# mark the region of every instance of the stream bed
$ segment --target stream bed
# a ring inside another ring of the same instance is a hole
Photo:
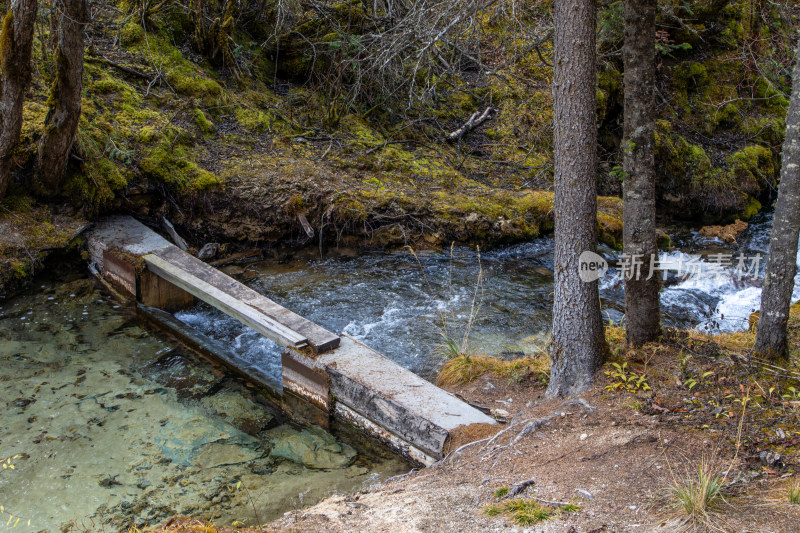
[[[236,520],[248,524],[263,523],[296,508],[311,505],[327,495],[362,489],[410,468],[406,463],[371,443],[353,436],[293,426],[254,390],[211,363],[142,329],[133,313],[114,304],[86,278],[67,282],[46,282],[37,290],[1,304],[0,312],[0,459],[17,455],[13,469],[0,470],[0,504],[35,531],[127,530],[129,526],[153,525],[179,513],[230,525]]]

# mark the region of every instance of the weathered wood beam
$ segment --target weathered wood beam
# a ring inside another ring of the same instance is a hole
[[[154,254],[150,254],[142,257],[149,270],[168,281],[240,321],[266,337],[283,346],[293,346],[297,347],[307,344],[307,339],[295,331],[266,316],[262,313],[201,279],[189,272]]]

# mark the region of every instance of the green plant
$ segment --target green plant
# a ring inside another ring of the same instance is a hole
[[[657,52],[658,52],[663,56],[671,56],[672,52],[679,51],[688,51],[692,49],[691,44],[685,42],[676,44],[674,40],[669,37],[669,32],[661,30],[656,32],[656,42],[655,47]]]
[[[523,526],[531,525],[549,519],[554,513],[550,510],[545,508],[535,500],[531,499],[515,498],[503,502],[499,504],[490,504],[483,509],[484,514],[488,516],[495,516],[501,514],[506,514],[517,524]]]
[[[623,361],[622,365],[615,363],[611,363],[613,370],[606,371],[603,373],[613,381],[604,388],[607,390],[624,390],[631,393],[650,390],[651,387],[647,381],[646,372],[638,373],[627,368],[628,363]]]
[[[449,360],[463,358],[465,363],[469,366],[471,353],[469,345],[469,339],[472,328],[479,314],[483,300],[484,288],[483,282],[484,278],[480,254],[480,248],[477,248],[478,271],[471,305],[460,341],[458,339],[459,333],[456,324],[456,311],[453,307],[448,310],[439,310],[439,316],[440,322],[439,331],[442,341],[433,352]],[[452,278],[452,273],[454,262],[454,251],[455,243],[452,243],[450,249],[450,264],[448,274],[448,301],[454,301]],[[411,247],[407,247],[408,251],[413,255],[422,272],[425,283],[431,293],[431,285],[424,268],[416,253]]]
[[[706,379],[715,373],[711,371],[707,371],[702,374],[699,379],[691,378],[688,379],[682,384],[690,390],[699,384],[704,385],[706,384]]]
[[[679,359],[679,367],[681,376],[686,377],[688,374],[688,364],[691,358],[691,355],[681,350],[678,355]]]
[[[800,505],[800,476],[795,476],[789,485],[787,492],[788,501],[793,504]]]
[[[689,518],[700,520],[704,519],[709,511],[713,510],[722,500],[723,476],[712,467],[709,461],[704,459],[699,464],[696,476],[688,476],[682,481],[675,483],[671,488],[673,499],[676,506]]]
[[[499,499],[505,496],[509,491],[510,490],[508,486],[504,486],[499,488],[493,493],[494,497]]]
[[[614,165],[609,172],[610,177],[617,179],[619,182],[623,182],[628,175],[628,173],[624,171],[623,167],[620,165]]]
[[[786,389],[787,393],[782,394],[782,398],[788,400],[800,400],[800,391],[795,388],[795,387],[791,386]]]

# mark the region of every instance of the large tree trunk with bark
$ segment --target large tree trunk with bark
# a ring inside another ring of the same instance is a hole
[[[83,69],[85,29],[89,19],[88,0],[61,0],[57,5],[61,5],[61,11],[55,14],[58,19],[58,45],[55,56],[55,76],[49,100],[49,110],[45,120],[45,129],[38,148],[36,172],[38,184],[43,194],[57,194],[63,182],[70,152],[75,136],[81,112],[81,94]]]
[[[13,0],[3,22],[0,37],[0,200],[4,197],[12,170],[12,156],[18,143],[21,128],[24,94],[31,80],[31,54],[35,22],[38,8],[37,0]]]
[[[795,67],[790,105],[786,120],[786,132],[783,146],[781,174],[770,239],[770,248],[762,292],[760,313],[754,352],[759,355],[771,359],[788,359],[787,338],[787,328],[791,298],[797,266],[798,238],[800,231],[800,43]]]
[[[655,189],[654,132],[655,34],[656,0],[624,0],[624,111],[623,166],[625,174],[623,185],[623,252],[633,265],[641,266],[625,271],[626,337],[629,344],[635,346],[657,340],[660,332],[659,299],[659,276],[653,275],[648,279],[652,259],[657,255]]]
[[[594,374],[602,363],[605,345],[597,281],[585,282],[579,278],[579,257],[583,251],[596,251],[597,244],[596,211],[596,153],[597,147],[596,110],[595,37],[596,6],[594,0],[555,0],[554,64],[553,92],[554,96],[555,194],[555,225],[553,333],[551,349],[551,371],[548,396],[577,395],[590,385]]]

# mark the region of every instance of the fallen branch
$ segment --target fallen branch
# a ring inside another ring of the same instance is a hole
[[[531,479],[517,484],[511,487],[510,489],[500,500],[513,498],[515,497],[524,491],[530,486],[535,484],[535,480]]]
[[[106,65],[114,68],[123,72],[149,81],[151,78],[151,76],[135,69],[125,66],[110,60],[110,59],[101,56],[99,57],[88,57],[87,60],[99,62]]]
[[[233,254],[224,258],[219,259],[211,261],[207,264],[214,267],[218,267],[241,260],[246,259],[261,257],[262,255],[262,250],[258,249],[253,249],[244,252]]]
[[[467,448],[473,446],[480,444],[485,443],[482,449],[484,451],[496,442],[502,436],[511,431],[523,426],[517,435],[508,444],[489,451],[489,456],[493,453],[510,447],[517,443],[520,439],[536,430],[540,427],[561,415],[563,407],[574,404],[580,405],[590,412],[597,409],[592,406],[585,400],[581,398],[567,400],[561,403],[551,416],[539,419],[528,419],[518,422],[513,421],[509,426],[493,436],[468,443],[449,453],[441,460],[436,463],[436,465],[444,463],[449,459],[457,455]]]
[[[488,106],[483,112],[477,111],[470,116],[466,123],[456,130],[447,135],[447,140],[451,142],[459,140],[466,134],[472,131],[484,123],[494,118],[499,111],[495,108]]]

